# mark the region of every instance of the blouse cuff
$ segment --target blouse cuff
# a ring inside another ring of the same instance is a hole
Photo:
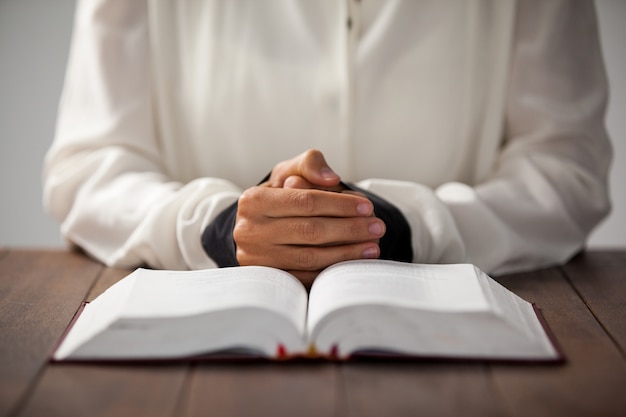
[[[238,207],[238,200],[220,213],[205,229],[201,237],[202,245],[208,256],[214,260],[218,267],[226,267],[239,266],[236,254],[236,245],[233,237],[233,233]]]
[[[392,260],[404,262],[412,262],[413,258],[413,254],[411,230],[410,226],[403,214],[398,208],[386,200],[371,192],[361,188],[353,184],[342,183],[345,187],[363,194],[371,201],[374,206],[374,214],[386,224],[386,233],[380,240],[379,244],[381,252],[380,259]]]

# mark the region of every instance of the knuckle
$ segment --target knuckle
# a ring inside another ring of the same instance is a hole
[[[248,208],[253,205],[258,196],[258,191],[255,187],[245,190],[240,196],[238,202],[238,212],[246,212]]]
[[[356,240],[361,237],[363,228],[362,229],[362,225],[359,222],[353,221],[349,225],[347,233],[354,240]]]
[[[270,178],[270,183],[274,186],[278,187],[282,186],[282,183],[290,171],[289,167],[290,165],[290,161],[282,161],[277,164],[272,171]]]
[[[233,230],[233,238],[236,244],[239,246],[246,244],[250,239],[252,235],[253,229],[251,222],[242,219],[238,219],[235,223]]]
[[[290,161],[281,161],[276,164],[272,172],[272,174],[277,174],[286,169],[286,167],[288,167],[290,163]]]
[[[308,150],[304,152],[304,159],[313,159],[317,158],[322,155],[321,151],[311,148],[313,149],[308,149]]]
[[[292,201],[295,207],[301,212],[306,214],[315,213],[316,203],[315,195],[310,192],[306,192],[300,191],[292,194]]]
[[[239,199],[240,203],[242,201],[246,202],[253,199],[254,196],[257,192],[256,187],[252,187],[243,191]]]
[[[247,255],[247,252],[243,250],[239,247],[237,247],[236,252],[236,256],[238,263],[242,266],[248,265],[250,264],[249,259]]]
[[[238,214],[245,217],[253,217],[258,214],[259,208],[267,205],[268,201],[268,196],[267,194],[268,188],[264,187],[257,186],[246,189],[239,197],[237,210]]]
[[[248,251],[244,249],[237,248],[236,252],[236,256],[239,266],[257,266],[262,265],[271,266],[265,261],[263,257],[256,253]]]
[[[299,232],[301,236],[304,241],[310,243],[314,243],[318,241],[320,237],[320,225],[316,221],[310,220],[306,220],[299,223],[300,227],[299,228]]]
[[[316,265],[317,258],[315,252],[312,248],[302,248],[295,254],[294,261],[296,265],[296,269],[303,270],[314,270]]]

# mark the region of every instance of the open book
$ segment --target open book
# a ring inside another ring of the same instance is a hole
[[[470,264],[436,265],[414,264],[377,260],[339,262],[323,271],[314,282],[308,295],[306,288],[293,276],[283,271],[265,267],[241,267],[194,271],[173,271],[138,269],[111,287],[93,301],[85,305],[53,355],[53,360],[140,360],[190,358],[229,354],[249,354],[274,359],[311,356],[343,359],[356,355],[403,355],[419,357],[501,360],[558,360],[560,356],[547,334],[533,306],[508,290]]]

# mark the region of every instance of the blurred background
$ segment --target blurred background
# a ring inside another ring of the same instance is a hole
[[[42,210],[42,164],[44,156],[53,138],[58,99],[61,91],[71,32],[75,0],[0,0],[0,246],[27,247],[59,247],[65,245],[60,236],[58,224]],[[615,158],[611,174],[611,185],[614,207],[610,217],[595,230],[588,245],[594,248],[626,248],[626,46],[626,0],[596,0],[601,33],[601,38],[611,89],[607,125],[614,144]]]

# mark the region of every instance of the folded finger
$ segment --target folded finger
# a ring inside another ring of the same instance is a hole
[[[273,243],[285,245],[305,245],[309,246],[334,245],[372,241],[380,238],[385,234],[386,228],[383,221],[375,217],[330,218],[324,217],[309,217],[305,218],[284,218],[271,224]]]
[[[277,246],[273,248],[271,254],[266,254],[264,257],[259,254],[237,254],[241,265],[260,265],[269,266],[285,270],[302,271],[319,271],[333,264],[343,261],[361,259],[374,259],[380,257],[380,250],[378,245],[373,242],[366,242],[362,243],[333,246],[295,246],[287,245]]]
[[[260,187],[252,187],[244,192],[239,200],[239,211],[245,216],[256,217],[260,215],[271,218],[288,217],[341,217],[370,216],[373,212],[373,205],[367,198],[355,195],[310,189],[295,189]]]

